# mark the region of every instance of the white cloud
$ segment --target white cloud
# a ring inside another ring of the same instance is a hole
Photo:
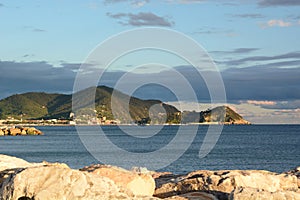
[[[247,100],[246,103],[256,105],[276,105],[276,102],[272,101],[263,101],[251,100]]]
[[[283,21],[284,20],[269,20],[268,22],[268,26],[274,26],[287,27],[292,25],[292,23]]]
[[[171,3],[185,4],[200,3],[205,2],[208,0],[166,0]]]
[[[131,4],[133,7],[138,8],[145,6],[148,2],[149,4],[149,0],[135,0],[137,1],[132,1]]]
[[[105,0],[104,3],[105,5],[117,3],[130,3],[131,6],[137,8],[139,8],[145,6],[148,2],[149,4],[150,0]]]
[[[261,23],[260,26],[261,28],[276,27],[289,27],[293,25],[293,23],[292,22],[288,22],[280,19],[272,19],[265,23]]]

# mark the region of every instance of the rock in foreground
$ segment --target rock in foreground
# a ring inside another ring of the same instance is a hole
[[[300,200],[299,183],[299,168],[281,174],[260,170],[224,170],[216,171],[200,170],[189,173],[185,175],[175,175],[170,173],[142,171],[130,171],[117,167],[106,165],[92,165],[79,170],[70,169],[66,164],[41,162],[43,163],[30,163],[21,159],[4,155],[0,155],[0,200],[46,200],[50,199],[61,200],[69,199],[76,200],[104,200],[108,199],[157,200],[162,198],[169,200],[248,200],[256,199],[265,200]]]
[[[19,200],[27,198],[27,200],[49,200],[47,199],[64,200],[81,200],[124,199],[132,200],[133,199],[157,199],[152,196],[155,188],[155,184],[154,180],[150,174],[140,174],[136,172],[131,172],[120,168],[108,166],[96,167],[92,166],[83,170],[77,170],[71,169],[64,164],[42,162],[44,163],[29,163],[21,159],[4,155],[0,155],[0,200]],[[107,169],[104,171],[101,169]]]
[[[231,199],[238,200],[259,199],[259,195],[263,195],[265,199],[299,199],[300,192],[298,183],[300,182],[296,175],[291,174],[292,172],[280,174],[262,170],[222,170],[218,171],[198,170],[200,171],[195,171],[182,176],[168,174],[161,176],[156,179],[156,190],[154,196],[162,198],[172,197],[177,195],[182,196],[193,193],[197,191],[205,192],[213,195],[215,198],[202,198],[205,199],[212,199],[216,198],[220,200],[224,200]],[[252,198],[253,195],[257,198]],[[281,197],[283,198],[276,198]]]
[[[245,188],[241,187],[236,189],[230,194],[230,199],[235,200],[233,199],[244,200],[290,200],[299,200],[300,198],[300,193],[298,192],[299,193],[292,191],[287,190],[285,191],[279,191],[271,192],[254,188]]]
[[[3,199],[8,199],[17,200],[22,197],[26,197],[37,200],[60,199],[73,199],[71,200],[80,199],[108,199],[111,197],[117,199],[129,199],[133,196],[128,192],[119,187],[111,180],[105,177],[95,176],[93,174],[81,172],[77,170],[53,166],[45,166],[43,167],[35,167],[23,169],[14,169],[7,178],[3,181],[0,192]]]
[[[106,177],[112,180],[119,186],[123,188],[125,188],[132,192],[135,195],[137,195],[152,196],[154,192],[155,188],[155,182],[150,173],[138,173],[131,171],[126,170],[118,167],[107,165],[91,165],[93,166],[86,167],[80,170],[82,171],[86,171],[92,174],[103,177]]]

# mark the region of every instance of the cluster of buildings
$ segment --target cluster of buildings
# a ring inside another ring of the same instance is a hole
[[[20,124],[25,125],[23,124],[34,125],[77,125],[75,124],[82,125],[111,125],[120,124],[120,120],[110,120],[105,117],[98,118],[93,116],[83,115],[77,118],[75,118],[74,113],[70,113],[70,115],[69,119],[23,119],[19,119],[12,117],[8,117],[5,119],[0,119],[0,125],[13,125]]]

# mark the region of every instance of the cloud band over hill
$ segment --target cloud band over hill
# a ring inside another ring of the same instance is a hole
[[[236,101],[253,99],[256,100],[265,100],[274,101],[293,100],[300,99],[300,89],[299,85],[300,67],[292,67],[288,68],[278,67],[274,63],[274,67],[269,66],[265,67],[256,66],[244,68],[229,68],[221,72],[226,89],[228,101]],[[73,88],[73,83],[80,64],[65,64],[61,67],[55,67],[48,63],[44,62],[26,62],[0,61],[1,74],[0,75],[0,90],[1,98],[17,93],[21,93],[31,91],[60,92],[67,93],[71,93]],[[205,83],[196,76],[192,67],[186,66],[179,66],[175,68],[182,74],[187,77],[196,92],[197,92],[199,100],[210,101]],[[120,71],[116,72],[107,72],[103,78],[103,83],[109,86],[113,86],[114,84],[125,72]],[[159,96],[148,96],[142,92],[137,93],[138,96],[144,98],[160,98],[165,101],[174,100],[172,96],[162,91],[151,94]],[[146,74],[137,74],[133,76],[137,79],[147,76],[151,76],[151,72]],[[160,76],[168,78],[168,71],[163,71]],[[151,85],[149,89],[151,90]]]

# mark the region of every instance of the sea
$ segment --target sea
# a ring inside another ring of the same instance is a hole
[[[67,164],[72,168],[78,169],[89,165],[107,162],[107,159],[101,159],[102,155],[112,159],[117,158],[122,161],[117,155],[119,151],[114,151],[115,147],[130,154],[139,155],[143,157],[136,156],[130,157],[132,165],[131,167],[144,167],[152,170],[153,165],[150,165],[153,157],[148,159],[148,153],[153,153],[156,157],[152,161],[156,163],[154,171],[167,171],[177,174],[183,174],[194,170],[253,169],[267,170],[279,173],[290,170],[300,165],[300,125],[227,125],[223,127],[216,142],[205,157],[199,157],[199,152],[200,148],[203,144],[209,125],[203,125],[199,126],[193,125],[185,125],[181,131],[182,137],[176,138],[181,126],[171,125],[161,126],[158,132],[156,126],[147,126],[138,128],[139,134],[135,135],[131,133],[137,130],[135,125],[127,126],[81,126],[80,131],[74,126],[40,126],[36,127],[45,134],[41,136],[6,136],[0,137],[0,153],[13,156],[24,159],[30,162],[39,162],[43,161],[54,162],[62,162]],[[168,153],[161,152],[156,153],[174,140],[178,140],[181,138],[187,146],[183,149],[181,145],[173,145]],[[94,146],[94,149],[99,147],[98,153],[93,152],[82,137],[85,133],[89,136],[89,140],[93,140],[99,146]],[[148,131],[152,129],[158,133],[143,138],[143,128]],[[138,158],[146,158],[149,162],[149,166],[145,163],[140,163]],[[176,160],[168,159],[175,156]],[[196,130],[195,134],[189,130]],[[106,143],[111,140],[111,144]]]

